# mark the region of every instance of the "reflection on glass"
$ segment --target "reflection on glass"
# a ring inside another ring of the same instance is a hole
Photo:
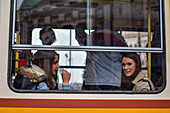
[[[75,46],[79,43],[80,45],[82,44],[85,46],[113,46],[126,47],[127,45],[130,47],[147,47],[148,39],[147,40],[148,35],[147,35],[149,27],[150,26],[152,33],[150,39],[159,40],[151,43],[158,43],[160,46],[154,46],[154,44],[150,47],[160,47],[161,42],[160,31],[160,20],[159,16],[160,12],[159,6],[159,2],[155,0],[151,0],[151,6],[148,6],[148,1],[144,0],[131,2],[130,0],[124,3],[120,0],[116,1],[105,0],[107,1],[93,1],[95,0],[87,1],[86,0],[80,1],[73,1],[67,0],[63,1],[49,0],[43,1],[45,0],[40,0],[37,2],[31,2],[28,0],[22,0],[24,1],[19,3],[22,5],[18,5],[18,9],[20,16],[20,27],[21,31],[20,42],[22,44],[37,44],[35,43],[31,43],[35,38],[36,33],[38,33],[38,28],[41,28],[46,25],[50,26],[55,30],[55,34],[57,38],[56,45]],[[148,25],[148,12],[151,16],[151,24],[152,25]],[[148,7],[152,7],[150,11],[148,11]],[[134,40],[134,36],[136,37]]]
[[[147,48],[149,43],[151,43],[151,47],[157,48],[161,46],[160,17],[160,13],[159,4],[158,0],[151,0],[151,6],[147,6],[148,2],[149,1],[145,0],[136,1],[126,0],[126,2],[122,2],[122,0],[113,1],[109,0],[102,1],[90,0],[77,0],[79,1],[69,0],[60,1],[56,0],[39,0],[37,1],[23,0],[17,9],[17,12],[20,16],[19,20],[20,36],[19,35],[20,44],[35,45],[53,45],[65,47],[75,46],[81,49],[79,46],[87,47],[91,46],[100,47],[126,47],[139,48],[137,47]],[[121,86],[122,63],[123,55],[122,51],[114,52],[107,51],[103,51],[98,48],[98,51],[91,51],[87,50],[79,51],[74,51],[74,48],[70,51],[66,49],[66,51],[56,51],[60,56],[59,63],[61,67],[68,70],[71,74],[70,84],[74,85],[75,84],[77,85],[78,89],[82,89],[78,86],[81,84],[83,90],[118,90]],[[159,80],[157,79],[162,77],[162,65],[163,67],[162,55],[157,53],[152,53],[152,72],[156,67],[158,70],[155,75],[154,71],[151,77],[151,81],[152,79],[155,86]],[[32,56],[38,51],[34,50],[28,51],[23,51],[22,56],[28,63],[27,67],[32,64],[31,62]],[[147,72],[148,61],[146,53],[140,53],[142,68],[146,68],[145,69],[146,74]],[[41,36],[41,30],[45,27],[50,27],[49,33],[42,33],[43,36]],[[56,79],[60,86],[62,82],[61,74],[58,74],[59,79]],[[148,30],[150,26],[151,30],[151,42],[148,42],[149,30]],[[151,25],[148,25],[148,12],[151,17]],[[14,41],[16,42],[18,40],[15,35]],[[15,61],[15,54],[12,60]],[[156,74],[160,75],[155,79]],[[155,64],[156,60],[160,63]],[[150,11],[148,7],[152,7]],[[13,66],[13,70],[15,70],[15,66]]]

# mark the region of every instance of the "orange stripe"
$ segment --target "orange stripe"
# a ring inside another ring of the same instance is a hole
[[[2,109],[0,106],[0,113],[170,113],[170,109],[168,108],[169,109],[162,108],[164,109],[154,109],[152,108],[150,109],[146,108],[148,109],[143,108],[141,109],[125,108],[121,109],[111,108],[18,108],[4,107],[6,108],[2,107]]]
[[[78,99],[80,100],[72,99],[0,99],[0,107],[20,107],[43,108],[170,108],[170,100],[88,100]]]

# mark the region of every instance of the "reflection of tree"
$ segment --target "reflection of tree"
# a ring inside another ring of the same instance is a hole
[[[68,54],[66,53],[65,52],[66,62],[66,66],[67,64],[68,58]]]

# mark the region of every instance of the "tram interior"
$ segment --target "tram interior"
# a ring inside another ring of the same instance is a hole
[[[67,69],[71,74],[70,84],[72,89],[78,90],[82,90],[83,81],[85,80],[87,52],[97,51],[101,51],[108,52],[107,48],[112,48],[110,52],[114,52],[118,47],[118,52],[125,53],[128,46],[129,50],[134,49],[140,55],[142,67],[146,75],[150,76],[150,78],[154,84],[158,89],[163,85],[162,81],[158,83],[163,76],[163,70],[164,64],[163,60],[164,54],[157,52],[152,52],[152,48],[157,48],[155,49],[163,48],[162,44],[161,35],[161,21],[160,17],[161,13],[159,0],[138,0],[17,0],[17,6],[16,11],[13,12],[16,17],[15,28],[14,45],[21,45],[22,53],[16,54],[16,47],[14,50],[12,60],[12,84],[17,74],[17,70],[19,67],[19,61],[16,56],[18,55],[18,59],[23,59],[27,62],[26,66],[32,66],[31,58],[35,53],[39,49],[46,50],[46,48],[50,50],[56,49],[56,51],[60,56],[59,64],[61,68]],[[50,26],[54,32],[56,40],[52,45],[44,46],[40,39],[40,30],[45,26]],[[92,35],[95,33],[99,33],[103,32],[112,33],[112,31],[121,35],[124,39],[125,45],[120,44],[115,44],[112,42],[111,35],[109,38],[103,34],[97,38],[97,35]],[[82,38],[87,38],[83,45],[76,38],[79,33]],[[58,73],[59,80],[58,78],[59,89],[62,89],[62,79],[60,74]],[[148,75],[148,62],[151,62],[151,73],[152,74]],[[149,48],[151,48],[151,52],[144,52]],[[150,53],[151,55],[151,61],[147,59]],[[82,25],[77,32],[77,25]],[[121,48],[125,48],[125,50],[121,51]],[[25,46],[29,46],[28,48],[24,49]],[[35,48],[30,49],[32,45]],[[143,51],[137,51],[142,49]],[[19,32],[19,35],[16,33]]]

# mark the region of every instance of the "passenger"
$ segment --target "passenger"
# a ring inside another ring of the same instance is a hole
[[[44,26],[40,31],[39,35],[41,36],[39,37],[42,42],[43,45],[51,45],[56,41],[56,37],[54,32],[50,26]]]
[[[54,51],[44,51],[38,50],[33,56],[33,61],[32,59],[33,64],[37,65],[38,66],[44,70],[45,70],[46,73],[48,77],[47,78],[47,84],[50,89],[58,89],[58,84],[56,84],[58,76],[57,78],[57,71],[59,67],[58,61],[59,59],[59,54],[58,54]],[[42,42],[43,45],[51,45],[56,41],[56,37],[54,32],[50,26],[44,26],[40,31],[40,37],[39,37]],[[67,70],[63,70],[63,74],[62,77],[64,85],[65,86],[69,84],[70,77],[71,74],[66,71]],[[50,64],[48,63],[52,63],[49,58],[51,58],[52,56],[52,61],[55,60],[53,64],[54,65],[48,65]],[[68,75],[68,78],[69,80],[65,80],[66,75]],[[51,72],[51,66],[52,66],[52,73]],[[55,54],[55,58],[54,56]],[[47,61],[48,60],[50,61]]]
[[[19,78],[21,82],[22,80],[25,81],[18,84],[17,85],[17,80],[13,81],[15,82],[14,84],[16,88],[21,89],[30,89],[45,90],[52,89],[50,90],[58,89],[58,85],[57,80],[58,80],[57,73],[59,67],[60,67],[58,63],[59,58],[59,54],[58,54],[54,51],[45,51],[39,50],[33,55],[32,59],[32,63],[33,63],[32,67],[28,68],[20,68],[22,69],[18,72],[21,74],[24,74],[24,80],[19,74],[18,78]],[[44,26],[40,32],[40,37],[39,37],[42,42],[43,45],[50,45],[54,43],[56,39],[54,32],[51,27],[47,26]],[[70,89],[69,84],[69,82],[71,74],[66,71],[67,70],[62,70],[63,89]],[[25,71],[27,72],[27,75],[25,75]],[[31,83],[30,81],[31,78]],[[22,73],[23,71],[24,73]]]
[[[59,61],[59,54],[58,54],[54,51],[38,51],[33,57],[32,63],[41,68],[45,71],[46,77],[46,81],[47,85],[51,90],[58,89],[58,85],[57,80],[58,80],[57,73],[59,67],[60,67],[58,63]],[[62,70],[62,76],[63,84],[63,88],[66,89],[66,88],[69,89],[69,82],[71,74],[65,70]],[[41,87],[41,83],[39,86]],[[44,87],[43,85],[42,88]]]
[[[123,58],[122,65],[123,75],[122,73],[121,88],[119,89],[124,90],[142,91],[146,91],[155,90],[154,86],[150,79],[142,72],[141,67],[141,63],[140,56],[136,53],[125,53]]]
[[[47,84],[50,89],[58,89],[58,85],[57,82],[58,78],[57,73],[59,67],[60,67],[58,63],[59,58],[59,54],[58,54],[54,51],[44,51],[38,50],[33,56],[32,63],[43,69],[46,72],[47,76]],[[40,37],[39,37],[42,42],[43,45],[51,45],[56,41],[56,37],[54,32],[50,26],[44,26],[40,31]],[[65,70],[63,70],[62,75],[63,83],[64,89],[68,89],[70,88],[69,86],[69,82],[71,74],[69,73]],[[51,70],[52,68],[52,72],[51,74]]]
[[[15,79],[12,79],[12,83],[13,83],[15,87],[15,88],[19,89],[22,87],[19,85],[14,84],[15,81],[16,77],[17,77],[17,80],[22,78],[19,77],[21,76],[17,76],[17,71],[18,68],[22,66],[26,67],[27,66],[27,62],[24,57],[23,55],[23,51],[21,50],[15,50],[11,53],[13,54],[12,65],[12,78],[15,78]],[[21,82],[23,81],[21,80],[20,80]]]
[[[120,88],[121,78],[121,64],[122,54],[118,52],[112,52],[94,51],[88,51],[87,54],[86,64],[86,68],[83,86],[82,89],[85,90],[116,90]],[[128,45],[126,44],[123,36],[112,30],[112,24],[110,23],[108,23],[108,28],[104,27],[106,28],[103,27],[104,23],[103,20],[96,28],[94,32],[90,34],[92,34],[92,41],[91,45],[94,46],[122,46],[124,47]],[[87,46],[91,43],[87,44],[87,39],[88,35],[83,31],[86,29],[86,23],[78,23],[76,27],[76,38],[80,45],[83,46]]]
[[[18,74],[17,76],[20,77],[18,80],[20,80],[20,81],[16,81],[17,80],[16,78],[15,82],[14,86],[18,85],[16,83],[20,84],[22,86],[18,89],[24,89],[41,90],[56,90],[58,89],[57,76],[57,72],[59,67],[60,67],[58,63],[59,59],[59,54],[58,54],[54,51],[38,51],[33,57],[33,61],[32,59],[33,64],[32,67],[28,68],[22,67],[19,69]],[[70,89],[69,82],[71,74],[65,70],[62,70],[63,90],[64,89]],[[23,81],[21,82],[21,79]]]

